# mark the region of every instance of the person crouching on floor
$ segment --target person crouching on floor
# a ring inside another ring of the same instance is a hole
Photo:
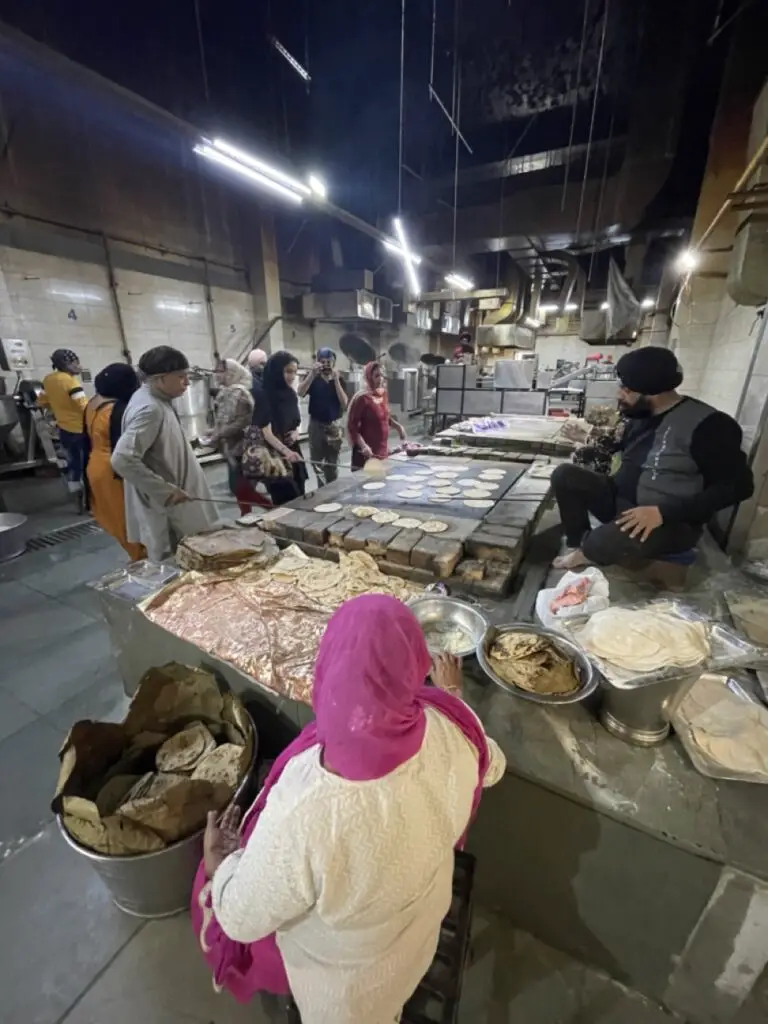
[[[674,354],[667,349],[648,345],[623,355],[616,366],[620,385],[619,409],[629,422],[617,449],[622,461],[614,474],[607,476],[573,464],[560,465],[551,476],[568,550],[553,563],[556,569],[577,569],[588,564],[603,566],[618,564],[632,568],[647,559],[660,559],[694,549],[707,523],[717,512],[749,498],[753,492],[753,477],[742,448],[742,430],[732,417],[696,399],[678,394],[684,376]],[[590,531],[590,515],[604,525]]]

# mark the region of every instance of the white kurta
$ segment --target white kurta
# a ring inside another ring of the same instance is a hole
[[[215,914],[226,934],[238,941],[253,942],[275,931],[293,993],[305,1024],[391,1024],[430,966],[437,947],[440,925],[451,904],[454,846],[466,828],[477,783],[478,754],[459,729],[435,709],[428,709],[425,739],[418,754],[383,779],[353,783],[324,770],[318,745],[291,760],[272,792],[246,848],[228,857],[213,877],[212,894]],[[506,762],[496,743],[488,740],[492,763],[484,784],[492,785],[502,777]]]
[[[158,561],[170,557],[181,538],[215,528],[219,520],[215,505],[207,502],[187,502],[168,508],[165,503],[176,489],[183,489],[189,496],[212,498],[205,476],[184,433],[177,415],[170,401],[155,394],[146,382],[130,399],[123,418],[123,432],[112,454],[112,467],[124,480],[127,537],[129,541],[144,544],[149,560]]]

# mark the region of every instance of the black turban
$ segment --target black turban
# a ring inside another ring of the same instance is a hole
[[[624,387],[640,394],[652,396],[675,390],[683,382],[683,374],[677,359],[670,349],[652,346],[645,346],[624,354],[617,363],[616,370],[619,380]]]

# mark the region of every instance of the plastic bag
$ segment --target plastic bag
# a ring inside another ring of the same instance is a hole
[[[609,606],[609,583],[604,574],[597,568],[589,567],[580,572],[566,572],[556,587],[543,589],[537,595],[535,607],[536,618],[544,627],[558,629],[563,620],[591,615]],[[582,603],[563,607],[553,612],[550,604],[568,587],[585,579],[589,583],[586,598]]]
[[[696,769],[705,776],[721,779],[768,784],[768,710],[753,699],[739,680],[724,674],[707,673],[681,688],[668,704],[665,713]]]

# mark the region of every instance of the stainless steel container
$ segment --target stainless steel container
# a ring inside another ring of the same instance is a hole
[[[0,449],[4,445],[6,437],[10,434],[19,422],[18,411],[15,397],[4,394],[0,396]]]
[[[575,643],[556,631],[529,623],[516,623],[497,627],[491,627],[487,632],[484,639],[477,649],[478,661],[485,674],[505,692],[536,703],[548,705],[572,704],[584,700],[594,692],[598,684],[598,676],[585,652]],[[519,632],[540,635],[547,638],[556,648],[572,662],[579,683],[578,689],[571,693],[563,694],[542,694],[530,692],[508,684],[496,674],[487,657],[489,651],[497,637],[509,632]]]
[[[132,856],[106,856],[83,847],[71,837],[58,816],[59,829],[65,840],[76,852],[89,861],[109,891],[113,901],[120,910],[132,916],[150,919],[172,916],[188,909],[195,875],[203,854],[203,831],[199,832],[160,851]]]
[[[648,747],[662,743],[670,733],[670,726],[664,715],[665,704],[679,691],[680,687],[697,679],[701,675],[700,671],[631,688],[620,688],[608,680],[603,679],[603,698],[599,714],[600,721],[611,734],[634,745]]]
[[[173,400],[173,405],[178,415],[186,436],[190,441],[199,439],[209,433],[211,419],[210,415],[211,403],[209,379],[205,374],[190,374],[189,385],[185,393],[180,397]]]
[[[7,561],[24,553],[28,537],[29,529],[27,517],[21,514],[13,513],[0,513],[0,563]]]
[[[428,627],[436,625],[456,626],[468,633],[468,643],[466,649],[451,652],[460,657],[465,657],[473,654],[485,635],[489,624],[487,619],[479,610],[467,603],[451,598],[439,596],[419,597],[409,605],[425,633],[428,644],[432,653],[439,653],[438,650],[429,645]]]
[[[203,852],[204,829],[160,851],[130,856],[109,856],[97,853],[81,845],[68,833],[61,820],[61,815],[56,816],[62,836],[70,847],[89,862],[105,884],[116,906],[129,915],[147,919],[154,919],[172,916],[188,909],[194,880]],[[233,802],[239,803],[248,790],[255,770],[258,751],[258,736],[252,722],[254,739],[251,763],[233,798]]]

